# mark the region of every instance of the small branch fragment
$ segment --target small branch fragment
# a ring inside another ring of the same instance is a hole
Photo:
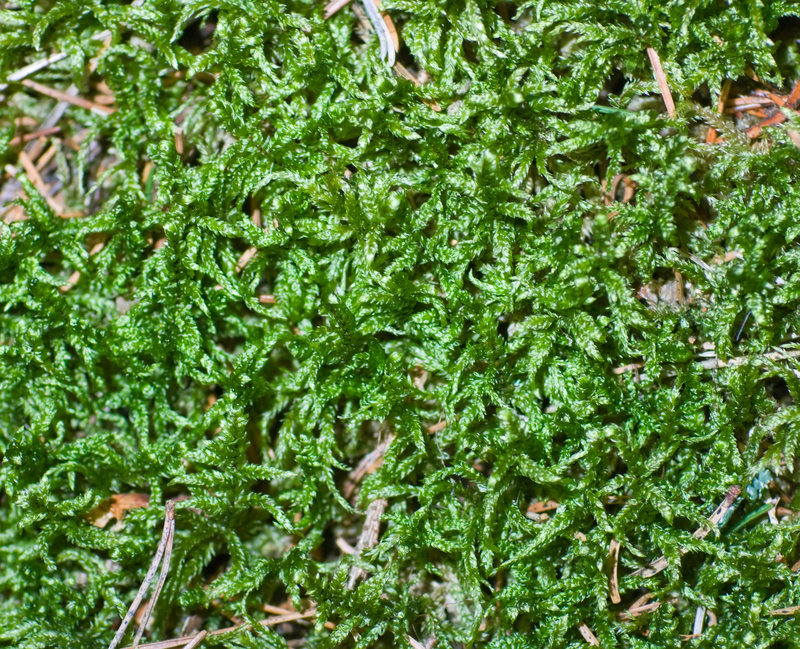
[[[50,195],[48,188],[32,161],[24,151],[20,151],[19,156],[19,160],[25,171],[28,178],[58,217],[63,215],[63,211],[61,208],[53,199]]]
[[[348,477],[343,489],[343,493],[346,499],[349,499],[364,476],[373,473],[382,463],[386,452],[394,439],[394,434],[388,434],[378,445],[375,449],[366,455]]]
[[[716,526],[733,504],[741,491],[740,485],[734,485],[729,488],[723,501],[709,518],[709,523]],[[665,557],[661,556],[646,567],[640,569],[632,573],[631,576],[640,576],[647,578],[654,576],[668,567],[668,563]],[[698,539],[703,539],[711,531],[711,527],[704,525],[695,531],[694,537]],[[686,548],[681,548],[681,553],[687,553]]]
[[[792,606],[794,607],[783,608],[777,609],[770,611],[770,615],[775,616],[784,616],[793,615],[799,611],[800,611],[800,606]]]
[[[26,143],[39,138],[58,133],[61,131],[61,127],[57,127],[44,128],[32,133],[26,134],[22,136],[16,136],[10,140],[8,146],[13,147],[22,143]]]
[[[28,79],[24,79],[21,83],[30,89],[55,99],[69,103],[89,110],[103,116],[113,114],[116,110],[90,101],[43,85]]]
[[[652,48],[647,48],[647,53],[654,71],[655,77],[660,89],[668,114],[670,118],[674,117],[676,112],[674,102],[657,52]]]
[[[203,630],[195,636],[193,640],[187,645],[185,649],[193,649],[199,646],[203,641],[208,634],[208,631]]]
[[[612,539],[610,544],[609,553],[609,558],[611,562],[610,591],[610,595],[611,601],[615,604],[619,604],[621,599],[618,587],[618,563],[620,547],[620,543],[616,539]]]
[[[600,647],[600,642],[593,632],[584,621],[577,627],[582,636],[589,645],[596,646]]]
[[[359,557],[364,550],[372,548],[377,544],[378,540],[381,519],[387,505],[387,499],[375,499],[367,508],[365,520],[360,537],[356,546],[356,553]],[[347,584],[347,589],[352,590],[359,578],[366,576],[366,572],[358,566],[352,566],[350,572]]]

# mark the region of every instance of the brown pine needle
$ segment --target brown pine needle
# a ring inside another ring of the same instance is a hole
[[[611,601],[615,604],[619,604],[621,601],[618,585],[618,563],[620,547],[620,543],[616,539],[612,539],[610,544],[609,553],[609,557],[611,562],[610,591],[610,595]]]
[[[37,190],[57,215],[61,216],[63,212],[61,208],[53,199],[50,195],[48,188],[32,161],[24,151],[20,151],[19,156],[19,160],[25,171],[28,178]]]
[[[37,170],[41,172],[53,158],[57,152],[57,148],[54,146],[50,146],[46,152],[38,159],[35,166]]]
[[[654,71],[655,77],[660,89],[668,114],[670,118],[674,117],[676,112],[674,103],[665,74],[661,65],[660,58],[654,48],[648,47],[647,53]]]
[[[257,623],[261,626],[272,626],[283,623],[312,618],[316,616],[316,608],[312,608],[302,613],[292,613],[270,617]],[[184,647],[189,644],[197,638],[197,636],[186,636],[167,640],[139,645],[139,649],[174,649],[178,647]],[[227,628],[208,632],[206,636],[218,636],[233,632],[243,627],[250,627],[250,623],[243,623]],[[133,645],[123,649],[134,649]]]
[[[11,139],[8,145],[9,147],[16,146],[22,143],[26,143],[39,138],[42,137],[58,133],[61,131],[61,127],[56,126],[56,127],[45,128],[22,136],[17,136]]]
[[[54,89],[48,87],[28,79],[23,79],[21,83],[32,90],[61,101],[67,102],[72,104],[92,111],[102,116],[113,114],[115,109],[95,103],[77,96],[73,96],[67,93]]]
[[[273,295],[265,294],[261,294],[258,299],[260,304],[276,304],[276,299]]]

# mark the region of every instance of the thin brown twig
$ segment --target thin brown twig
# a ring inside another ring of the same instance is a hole
[[[197,634],[191,642],[187,645],[186,645],[185,649],[194,649],[200,645],[208,634],[208,632],[204,630]]]
[[[620,542],[613,538],[610,543],[609,554],[609,558],[611,562],[611,572],[609,585],[610,587],[610,595],[611,601],[615,604],[619,604],[621,601],[618,584],[618,565],[620,546]]]
[[[383,439],[373,451],[364,456],[357,466],[349,475],[343,489],[343,494],[346,499],[350,498],[359,482],[363,479],[364,476],[375,471],[379,467],[382,462],[386,452],[394,439],[394,435],[390,433]]]
[[[658,54],[654,48],[648,46],[647,53],[653,68],[654,74],[662,95],[663,100],[667,109],[668,114],[670,118],[674,117],[676,112],[674,102],[668,84],[667,79],[662,67]]]
[[[729,488],[723,501],[708,519],[710,524],[716,526],[731,507],[741,491],[740,485],[734,485]],[[647,566],[633,572],[630,576],[641,576],[645,578],[649,578],[659,573],[668,567],[668,562],[665,556],[661,556]],[[703,525],[694,532],[693,536],[697,539],[703,539],[712,530],[709,525]],[[684,554],[689,551],[685,548],[681,548],[680,552]]]
[[[372,548],[377,544],[379,533],[381,519],[388,503],[386,499],[379,498],[369,504],[366,511],[365,521],[356,548],[357,556],[360,556],[363,550]],[[366,575],[366,571],[358,566],[352,565],[348,576],[347,589],[352,590],[355,586],[358,579]]]
[[[109,115],[114,113],[116,109],[111,108],[98,104],[77,96],[73,96],[67,93],[43,85],[29,79],[23,79],[21,83],[32,90],[61,101],[67,102],[80,107],[87,109],[104,116]]]
[[[579,631],[588,644],[599,647],[600,643],[598,639],[590,628],[585,622],[581,622],[581,623],[578,627]]]
[[[11,147],[16,146],[22,143],[26,143],[39,138],[42,137],[55,134],[61,131],[61,127],[55,126],[56,127],[44,128],[34,132],[20,136],[16,136],[9,141],[8,146]]]
[[[19,160],[24,169],[27,177],[55,213],[56,215],[60,216],[64,213],[61,208],[53,199],[50,195],[49,190],[31,159],[24,151],[19,151]]]

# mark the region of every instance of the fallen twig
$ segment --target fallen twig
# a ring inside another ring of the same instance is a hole
[[[674,103],[665,74],[662,67],[658,54],[654,48],[648,47],[647,53],[654,71],[654,75],[659,86],[669,117],[673,118],[676,112]]]
[[[17,136],[11,139],[8,144],[9,147],[16,146],[22,143],[26,143],[39,138],[57,133],[61,131],[61,127],[42,128],[38,131],[21,136]]]
[[[717,111],[720,115],[723,113],[732,83],[731,79],[726,79],[722,86],[717,107]],[[706,139],[706,144],[714,144],[717,138],[717,133],[714,127],[709,127]]]
[[[375,500],[368,505],[362,531],[356,546],[356,555],[360,556],[363,550],[372,548],[377,544],[379,533],[381,519],[387,505],[387,499],[380,498]],[[366,575],[366,571],[354,564],[350,570],[347,585],[347,590],[352,590],[358,580]]]
[[[589,644],[593,646],[600,646],[600,643],[598,639],[590,628],[585,622],[581,622],[581,624],[577,627],[582,636],[586,641]]]
[[[28,79],[23,79],[21,84],[35,91],[58,100],[66,102],[89,110],[103,116],[112,114],[117,110],[106,106],[104,106],[79,97],[54,89],[48,87]]]
[[[114,649],[122,639],[131,621],[150,585],[161,562],[163,557],[164,563],[158,584],[142,621],[131,649],[138,647],[140,638],[165,580],[168,569],[174,535],[175,523],[175,502],[167,501],[165,508],[165,521],[161,539],[150,567],[135,597],[108,649]],[[188,642],[194,638],[188,638]]]
[[[729,488],[723,501],[708,519],[710,524],[716,526],[733,504],[741,491],[740,485],[734,485]],[[647,566],[634,571],[630,576],[641,576],[645,578],[649,578],[657,574],[669,566],[665,556],[661,556]],[[711,531],[711,527],[707,525],[703,525],[694,532],[693,536],[697,539],[703,539]],[[689,551],[685,548],[680,549],[682,554]]]
[[[616,539],[612,539],[610,543],[609,554],[609,558],[611,562],[611,572],[609,584],[611,601],[615,604],[619,604],[621,601],[618,585],[618,564],[620,544]]]

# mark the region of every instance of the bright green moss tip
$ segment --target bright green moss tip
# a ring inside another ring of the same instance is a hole
[[[0,137],[6,174],[0,186],[0,647],[106,649],[155,555],[167,499],[178,500],[174,554],[146,643],[263,620],[276,607],[317,608],[316,618],[207,636],[203,647],[409,647],[435,637],[440,648],[694,647],[798,647],[798,581],[800,394],[800,120],[790,94],[800,76],[800,15],[796,2],[383,0],[400,39],[398,73],[387,66],[359,0],[325,20],[322,2],[278,0],[256,2],[13,0],[0,11]],[[386,499],[374,546],[354,556],[369,505]],[[669,118],[646,48],[658,55],[677,110]],[[56,52],[67,55],[21,79],[9,75]],[[742,488],[715,526],[707,521],[736,484]],[[92,104],[58,106],[46,89],[72,94]],[[661,556],[666,568],[651,576],[641,570]],[[747,130],[772,115],[776,123],[760,133]],[[44,141],[24,136],[49,127]]]

